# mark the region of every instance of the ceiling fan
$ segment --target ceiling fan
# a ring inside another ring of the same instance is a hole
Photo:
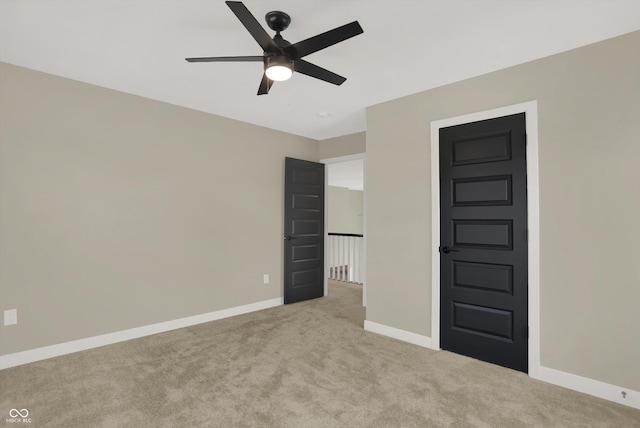
[[[302,59],[303,57],[360,34],[364,32],[357,20],[342,26],[299,42],[292,45],[279,34],[289,26],[291,19],[286,13],[278,11],[272,11],[266,14],[265,18],[269,27],[277,33],[272,39],[241,1],[225,1],[227,5],[242,23],[263,50],[263,56],[242,56],[218,57],[185,58],[189,62],[263,62],[265,70],[259,88],[257,95],[269,94],[268,93],[274,81],[281,81],[289,79],[294,71],[340,86],[346,78]]]

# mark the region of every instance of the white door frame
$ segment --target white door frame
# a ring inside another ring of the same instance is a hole
[[[528,247],[528,319],[529,331],[528,354],[528,374],[532,377],[538,377],[540,362],[540,261],[539,200],[538,139],[538,124],[537,101],[532,101],[435,121],[431,121],[431,179],[432,213],[432,319],[431,346],[440,350],[440,253],[436,250],[440,245],[440,211],[439,132],[440,128],[521,113],[525,112],[526,120],[527,145],[526,149],[527,183]]]
[[[364,267],[362,275],[363,290],[362,303],[366,308],[366,250],[367,236],[366,232],[367,218],[367,204],[366,179],[366,153],[360,153],[338,157],[322,159],[319,162],[326,165],[331,164],[340,163],[357,160],[363,160],[363,171],[364,175],[363,192],[363,244],[362,263]],[[325,170],[325,210],[324,214],[325,232],[325,253],[324,257],[325,261],[324,266],[324,295],[328,295],[328,279],[329,273],[328,250],[328,205],[326,202],[328,198],[328,167]]]

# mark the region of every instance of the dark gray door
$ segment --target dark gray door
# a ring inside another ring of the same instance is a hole
[[[441,245],[440,249],[441,271],[441,348],[482,360],[526,372],[528,368],[527,202],[526,197],[526,141],[525,114],[514,115],[440,129],[440,181]]]
[[[324,296],[324,193],[325,173],[323,164],[290,158],[285,158],[285,205],[284,246],[284,304],[292,303]]]

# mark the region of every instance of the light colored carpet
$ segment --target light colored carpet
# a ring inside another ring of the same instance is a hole
[[[331,283],[329,297],[279,307],[4,370],[0,372],[0,421],[7,426],[18,426],[4,422],[10,408],[28,409],[34,426],[77,427],[437,427],[513,427],[528,426],[551,427],[640,427],[640,411],[534,380],[524,374],[443,351],[437,352],[363,331],[364,310],[361,305],[361,288],[355,284]]]

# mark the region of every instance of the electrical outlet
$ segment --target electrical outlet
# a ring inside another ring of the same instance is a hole
[[[263,282],[265,285],[269,284],[269,274],[264,274],[263,277]]]
[[[4,326],[14,325],[17,324],[17,309],[12,309],[10,310],[5,310],[4,313]]]

